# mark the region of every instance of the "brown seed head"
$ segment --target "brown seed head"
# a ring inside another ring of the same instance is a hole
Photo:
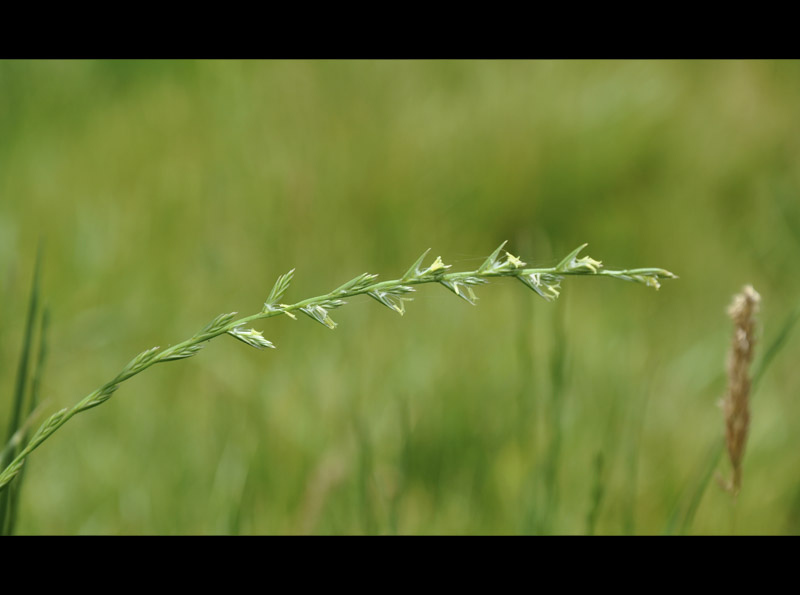
[[[755,315],[759,309],[760,295],[749,285],[744,287],[742,293],[736,295],[727,312],[734,324],[734,330],[731,349],[728,359],[728,388],[722,404],[726,427],[726,444],[733,471],[733,478],[724,486],[736,495],[741,487],[742,463],[750,421],[749,402],[751,383],[748,371],[753,358],[753,352],[756,341],[755,334]]]

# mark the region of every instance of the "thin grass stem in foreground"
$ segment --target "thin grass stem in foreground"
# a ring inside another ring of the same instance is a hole
[[[11,415],[7,434],[6,445],[0,453],[0,466],[5,467],[14,459],[19,450],[19,442],[24,441],[26,435],[19,433],[24,425],[23,418],[29,381],[29,370],[35,332],[35,324],[38,317],[40,294],[41,244],[36,256],[32,285],[28,303],[28,310],[25,331],[21,348],[13,397]],[[15,491],[20,490],[20,481],[13,489],[0,492],[0,535],[9,535],[13,531],[15,510],[17,495]],[[33,410],[35,406],[31,405],[28,409]]]

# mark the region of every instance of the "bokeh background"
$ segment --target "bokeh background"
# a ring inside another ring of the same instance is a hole
[[[0,429],[6,428],[37,244],[43,238],[43,295],[52,313],[43,390],[48,413],[69,406],[111,378],[139,351],[183,341],[220,312],[256,313],[279,274],[297,268],[287,302],[322,294],[364,271],[399,277],[427,247],[457,269],[476,268],[501,241],[529,264],[550,266],[579,244],[610,268],[661,266],[681,276],[659,290],[601,278],[567,278],[559,301],[549,304],[512,279],[479,288],[480,304],[474,308],[438,286],[422,286],[402,319],[365,296],[334,312],[335,332],[309,320],[270,319],[257,327],[279,348],[263,352],[221,336],[193,359],[157,366],[129,381],[105,404],[73,419],[29,458],[17,531],[26,534],[368,534],[800,533],[800,338],[791,333],[755,393],[742,490],[736,502],[706,475],[731,473],[725,458],[709,467],[724,432],[720,409],[731,326],[724,310],[743,285],[751,282],[762,296],[760,353],[779,334],[800,300],[800,61],[3,61],[0,66]]]

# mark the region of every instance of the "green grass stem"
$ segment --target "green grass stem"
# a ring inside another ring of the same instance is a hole
[[[296,320],[296,313],[301,312],[332,330],[337,326],[330,316],[330,311],[345,304],[345,298],[366,294],[401,315],[416,285],[438,283],[469,303],[474,305],[478,299],[472,288],[496,277],[514,277],[548,301],[558,298],[561,282],[565,276],[600,276],[641,283],[658,289],[660,279],[675,279],[674,273],[658,268],[645,268],[621,270],[605,270],[600,262],[588,257],[577,258],[585,244],[572,252],[555,267],[539,268],[524,268],[526,264],[506,251],[505,258],[499,258],[503,243],[476,271],[448,272],[450,265],[445,265],[439,256],[428,268],[421,268],[425,253],[402,278],[374,283],[376,275],[364,273],[329,293],[306,299],[291,305],[277,303],[289,287],[294,271],[280,277],[263,307],[258,313],[235,320],[236,313],[222,314],[190,338],[165,349],[154,347],[141,353],[128,363],[116,377],[89,394],[71,408],[62,409],[49,417],[15,457],[0,473],[0,491],[20,472],[27,457],[74,416],[101,404],[110,398],[122,383],[157,363],[187,358],[197,354],[207,341],[226,333],[256,348],[276,347],[259,332],[245,326],[259,320],[284,314]]]
[[[800,303],[789,315],[773,340],[766,349],[764,355],[759,362],[753,375],[753,379],[751,383],[751,396],[754,394],[757,387],[766,370],[777,355],[785,345],[796,323],[800,317]]]
[[[19,445],[15,439],[19,437],[24,440],[18,433],[21,429],[25,398],[27,394],[31,353],[34,340],[35,326],[39,309],[40,278],[41,246],[36,257],[31,291],[29,299],[26,323],[21,350],[12,402],[11,414],[7,433],[6,446],[0,454],[0,467],[6,468],[10,460],[15,457]],[[15,504],[17,500],[19,485],[13,490],[0,490],[0,535],[7,535],[12,532],[14,523]]]

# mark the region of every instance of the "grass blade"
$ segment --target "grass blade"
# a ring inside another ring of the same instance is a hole
[[[47,333],[49,326],[49,309],[45,307],[42,316],[39,335],[39,349],[32,376],[31,390],[27,414],[27,420],[23,427],[22,442],[27,441],[30,425],[29,421],[36,417],[35,413],[40,401],[41,382],[47,353]],[[18,503],[24,478],[25,468],[22,468],[15,483],[9,491],[9,506],[7,524],[7,534],[13,535],[17,521]]]
[[[779,353],[786,343],[796,323],[800,317],[800,303],[787,318],[776,337],[766,350],[758,365],[753,377],[751,385],[751,396],[755,391],[756,387],[764,373],[776,355]]]
[[[685,535],[691,527],[694,518],[703,496],[718,464],[724,450],[722,441],[712,447],[707,460],[707,465],[699,482],[691,497],[682,523],[680,529],[680,534]]]
[[[673,511],[664,530],[664,535],[673,535],[677,532],[684,536],[690,529],[695,515],[707,488],[725,450],[724,440],[718,440],[712,446],[699,474],[698,479],[692,491],[687,495],[688,487],[678,498],[674,506]],[[681,519],[682,502],[688,500],[685,511]]]
[[[21,348],[14,393],[12,399],[12,411],[6,438],[6,442],[11,442],[20,425],[28,380],[28,372],[30,356],[34,333],[34,324],[37,316],[39,304],[41,248],[38,249],[36,257],[31,291],[29,299],[28,310],[25,331]],[[10,524],[11,490],[1,490],[0,495],[0,535],[8,535],[10,530]],[[5,468],[17,453],[17,446],[13,446],[9,451],[4,451],[4,455],[0,461],[0,468]]]
[[[596,453],[593,465],[593,471],[594,479],[590,495],[590,506],[587,514],[586,525],[586,533],[591,536],[595,534],[596,527],[600,509],[603,502],[605,490],[604,479],[604,471],[603,466],[604,462],[603,451],[601,450]]]

